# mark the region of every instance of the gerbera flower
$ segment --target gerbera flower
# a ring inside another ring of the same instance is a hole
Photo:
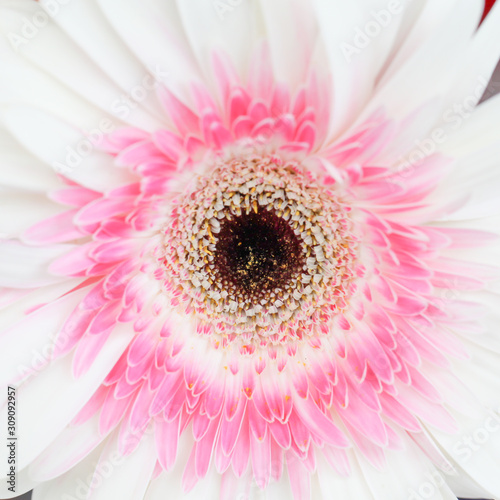
[[[14,462],[2,486],[2,497],[13,497],[34,487],[34,499],[173,499],[451,499],[458,495],[500,497],[500,399],[498,318],[499,141],[497,122],[500,100],[496,97],[476,107],[500,55],[499,7],[477,28],[484,4],[477,0],[431,0],[420,2],[258,0],[122,1],[1,1],[1,218],[2,384],[9,386],[1,419],[14,429],[8,442]]]

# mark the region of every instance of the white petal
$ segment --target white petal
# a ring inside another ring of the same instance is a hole
[[[32,290],[3,287],[0,287],[0,310],[3,312],[25,296],[30,294]],[[0,324],[1,329],[4,323],[3,320]]]
[[[103,111],[103,117],[109,118],[113,113],[123,91],[108,78],[55,24],[47,13],[37,4],[28,0],[20,0],[3,6],[0,27],[0,32],[10,40],[13,46],[13,50],[47,73],[85,99]],[[124,120],[133,125],[153,129],[159,127],[160,123],[137,106]],[[16,35],[24,40],[13,39]]]
[[[446,216],[443,220],[462,220],[475,219],[500,214],[500,199],[497,194],[500,187],[500,140],[498,143],[467,155],[457,160],[455,169],[441,184],[436,192],[428,199],[430,203],[439,200],[465,200],[457,210]]]
[[[17,471],[16,480],[15,493],[8,489],[11,485],[6,482],[7,478],[3,476],[0,480],[0,497],[3,499],[20,499],[19,495],[21,495],[33,489],[38,484],[30,478],[27,468]]]
[[[125,43],[141,62],[146,67],[160,75],[162,82],[181,98],[187,99],[187,91],[191,82],[201,80],[198,67],[186,37],[182,30],[182,24],[174,1],[147,0],[140,3],[130,0],[96,0],[108,21]]]
[[[442,99],[436,98],[415,109],[400,122],[395,130],[388,147],[383,148],[373,159],[383,165],[391,165],[404,170],[407,164],[411,167],[423,158],[424,154],[417,146],[419,138],[428,137],[436,122],[437,111],[442,105]],[[347,137],[352,133],[349,130],[343,137]],[[439,147],[436,144],[435,151]]]
[[[277,0],[272,2],[261,0],[260,4],[266,25],[266,36],[269,42],[274,73],[276,81],[285,83],[293,89],[306,82],[313,52],[318,41],[318,28],[313,9],[306,3],[298,1]]]
[[[24,104],[34,106],[54,114],[67,122],[75,125],[84,130],[91,130],[98,126],[100,121],[107,116],[103,111],[74,92],[62,83],[13,51],[11,46],[6,38],[0,36],[0,55],[2,62],[0,66],[0,104]],[[114,122],[117,126],[123,123],[115,118]]]
[[[446,22],[442,23],[439,29],[432,33],[411,57],[403,62],[395,73],[384,84],[380,86],[363,113],[361,121],[382,106],[394,117],[403,117],[412,110],[438,95],[448,93],[453,85],[462,61],[465,52],[470,43],[473,33],[477,26],[482,9],[483,2],[478,0],[455,0],[450,7],[448,3],[448,16]],[[436,108],[436,120],[444,110]]]
[[[500,354],[488,348],[488,346],[482,346],[469,340],[462,338],[467,350],[471,357],[469,362],[456,362],[455,374],[464,384],[469,390],[473,392],[479,401],[486,407],[500,410],[500,377],[498,377],[498,367],[500,360]],[[498,335],[496,328],[493,332],[497,337]]]
[[[387,7],[387,2],[382,0],[368,3],[358,0],[347,2],[339,0],[314,0],[314,5],[329,61],[329,69],[332,80],[333,94],[331,132],[333,137],[353,122],[370,98],[379,72],[382,67],[391,48],[401,19],[400,15],[388,13],[389,19],[386,27],[382,27],[381,22],[376,20],[373,13],[378,13]],[[372,29],[374,25],[378,33],[373,37],[366,35],[365,31]],[[357,41],[363,37],[363,42]]]
[[[479,498],[483,499],[488,497],[489,493],[476,483],[468,476],[466,474],[462,474],[458,476],[447,476],[447,482],[450,487],[456,496],[460,499]]]
[[[48,481],[67,472],[93,451],[96,448],[102,448],[101,443],[107,438],[99,434],[98,426],[99,418],[99,412],[98,412],[84,423],[77,425],[71,425],[64,430],[29,466],[30,477],[39,482]]]
[[[458,8],[457,4],[457,0],[441,0],[439,3],[432,0],[425,0],[421,2],[409,2],[408,8],[404,16],[393,50],[389,59],[389,64],[380,79],[379,86],[385,85],[408,61],[412,57],[424,46],[431,37],[435,37],[441,34],[454,10]],[[474,8],[481,9],[482,0],[469,2],[469,6],[474,3]]]
[[[178,481],[179,484],[176,488],[171,482],[167,480],[165,473],[161,473],[158,477],[151,481],[146,493],[145,500],[164,500],[165,494],[168,490],[171,500],[175,500],[183,498],[183,493],[179,486],[180,484],[180,475]]]
[[[57,500],[65,498],[86,499],[89,489],[89,485],[95,471],[96,463],[102,450],[102,445],[94,450],[82,461],[66,473],[53,480],[42,483],[34,489],[33,493],[32,500]]]
[[[500,142],[500,94],[499,94],[482,103],[472,111],[463,110],[461,113],[457,112],[448,114],[446,120],[448,124],[444,140],[436,146],[440,152],[456,157],[461,157]],[[470,176],[476,172],[474,168],[472,173],[468,168],[466,171]]]
[[[181,487],[182,469],[178,469],[177,474],[170,473],[163,473],[151,483],[148,489],[144,500],[164,500],[167,491],[169,500],[212,500],[220,497],[220,475],[214,469],[208,472],[206,477],[198,483],[192,490],[187,493],[183,492]]]
[[[21,385],[18,389],[18,400],[22,402],[23,410],[18,413],[18,428],[23,430],[23,438],[19,443],[18,468],[22,469],[44,450],[62,431],[75,416],[96,390],[130,341],[134,334],[125,325],[118,325],[106,342],[104,346],[87,372],[78,379],[73,376],[71,356],[66,356],[55,361],[48,367],[31,379]],[[6,407],[0,411],[0,418],[6,422]]]
[[[156,479],[152,480],[147,490],[144,500],[164,500],[167,491],[169,500],[212,500],[220,496],[220,475],[212,464],[205,478],[197,483],[192,490],[186,493],[182,490],[182,479],[185,467],[194,443],[190,425],[179,438],[178,449],[178,455],[174,466],[171,471],[161,473]]]
[[[283,475],[279,482],[272,480],[271,481],[264,491],[260,490],[255,482],[252,482],[252,487],[251,491],[255,495],[251,498],[256,500],[262,498],[266,500],[283,499],[293,498],[293,495],[290,484],[289,476],[285,467],[284,466]],[[313,490],[312,500],[322,500],[321,491],[318,484],[316,484],[316,491]]]
[[[438,221],[436,224],[439,226],[457,228],[455,229],[465,228],[482,230],[487,231],[494,234],[500,234],[499,230],[500,226],[500,214],[496,215],[478,219],[472,219],[456,221]],[[494,265],[498,264],[498,259],[489,262]],[[481,252],[481,249],[477,250]]]
[[[156,74],[156,68],[147,68],[137,60],[131,51],[111,28],[104,15],[94,0],[69,2],[63,6],[53,0],[41,0],[40,3],[59,26],[96,64],[107,75],[131,98],[137,97],[134,107],[127,112],[123,111],[117,115],[124,120],[130,115],[135,107],[145,108],[150,115],[155,116],[159,121],[164,121],[165,117],[159,112],[160,108],[153,87],[158,83],[154,80],[160,78],[162,74]],[[112,110],[113,113],[118,108],[117,104]],[[93,36],[88,36],[90,28]]]
[[[134,177],[125,170],[114,167],[112,157],[96,150],[98,145],[97,136],[94,144],[80,132],[55,117],[36,109],[27,107],[10,107],[3,112],[4,124],[9,130],[25,148],[38,158],[73,180],[95,190],[106,190],[133,181]]]
[[[39,192],[39,193],[21,190],[16,190],[0,188],[0,204],[2,208],[0,212],[0,238],[14,238],[18,237],[27,229],[39,221],[56,215],[64,211],[64,208],[48,199],[45,193]],[[32,162],[36,164],[37,160]]]
[[[440,24],[447,19],[441,15],[443,10],[447,13],[447,3],[455,0],[445,0],[438,3],[431,0],[424,0],[420,2],[406,2],[404,10],[401,15],[401,19],[396,36],[377,85],[383,84],[399,67],[402,62],[406,61],[435,30],[440,29]]]
[[[81,278],[70,279],[57,284],[32,290],[22,290],[22,294],[11,293],[9,298],[8,305],[2,305],[0,317],[0,329],[3,331],[19,321],[25,318],[26,312],[43,303],[48,303],[60,297],[81,283]]]
[[[114,438],[110,438],[106,444],[100,456],[92,481],[92,487],[86,500],[108,500],[112,498],[118,498],[122,500],[143,500],[146,490],[151,478],[156,462],[156,454],[154,436],[151,431],[147,429],[138,446],[131,454],[124,457],[120,455],[118,444],[118,430],[114,434]],[[104,467],[112,469],[106,476],[101,472]]]
[[[459,434],[450,435],[434,430],[428,431],[445,451],[453,460],[453,465],[460,475],[466,475],[479,485],[476,495],[482,494],[482,489],[488,493],[487,497],[500,498],[500,478],[498,474],[498,467],[500,463],[500,415],[497,410],[485,410],[481,420],[467,418],[455,412],[453,415],[460,427]]]
[[[374,500],[397,500],[409,498],[415,500],[421,497],[432,500],[456,500],[455,496],[446,483],[446,475],[440,472],[416,445],[406,436],[402,434],[398,436],[404,441],[405,445],[404,451],[385,450],[387,466],[383,472],[376,471],[359,453],[358,458],[363,475],[372,493]]]
[[[351,469],[351,474],[347,477],[342,477],[336,474],[320,453],[317,459],[317,472],[320,486],[325,500],[331,500],[338,498],[344,500],[355,500],[359,499],[368,500],[373,500],[375,498],[370,490],[362,472],[353,454],[348,452],[350,457]]]
[[[235,67],[240,75],[246,75],[246,70],[252,50],[253,43],[258,34],[262,29],[256,2],[240,2],[233,7],[226,2],[207,2],[203,0],[193,0],[189,3],[178,0],[177,5],[186,35],[197,58],[200,66],[204,69],[207,76],[213,73],[210,68],[212,53],[218,49],[228,54]],[[221,11],[217,5],[224,4],[228,7]]]
[[[58,245],[39,247],[30,247],[14,240],[0,241],[0,286],[24,288],[33,288],[53,284],[67,279],[66,277],[58,276],[49,273],[48,268],[52,261],[71,250],[75,246],[71,245]]]
[[[0,337],[0,349],[4,352],[8,352],[9,356],[3,361],[0,376],[0,384],[21,380],[32,373],[43,370],[50,361],[53,352],[56,346],[56,336],[66,318],[80,302],[88,290],[84,289],[64,296],[36,310],[7,330],[3,331]]]
[[[481,90],[484,92],[497,65],[500,55],[500,31],[498,28],[500,24],[500,5],[495,5],[477,31],[463,56],[459,72],[455,78],[453,87],[446,97],[446,108],[451,107],[457,103],[461,104],[464,103],[470,108],[479,102],[482,95]]]
[[[477,304],[484,312],[479,319],[478,325],[484,329],[479,332],[471,332],[459,330],[455,332],[462,338],[466,339],[466,345],[470,351],[472,347],[472,352],[480,356],[475,362],[480,362],[483,351],[474,351],[474,345],[481,346],[489,352],[493,352],[500,357],[500,333],[498,329],[500,322],[500,294],[497,292],[482,291],[474,293],[463,293],[457,294],[457,299],[466,301]],[[495,264],[498,264],[498,257],[500,250],[497,245],[496,260]],[[488,404],[492,402],[487,397],[482,401]],[[473,384],[472,389],[477,393],[477,387]],[[461,369],[460,364],[456,371],[460,374]],[[495,390],[497,385],[492,386],[488,388]],[[466,384],[470,384],[470,382],[462,378]],[[490,384],[486,384],[486,390]],[[496,396],[489,394],[489,397]],[[485,382],[492,379],[488,378]],[[500,406],[500,399],[498,403]]]
[[[27,189],[37,191],[47,191],[61,187],[61,183],[58,178],[54,174],[53,170],[29,154],[7,131],[0,129],[0,166],[0,186],[18,189]]]
[[[459,433],[451,436],[435,430],[429,430],[430,433],[453,460],[453,464],[459,472],[459,477],[449,482],[456,487],[457,495],[467,497],[496,498],[500,497],[500,481],[497,472],[500,461],[500,380],[497,376],[500,353],[489,351],[490,343],[481,348],[474,340],[462,339],[471,357],[470,362],[460,361],[455,362],[454,370],[456,375],[475,395],[481,403],[476,408],[476,416],[470,417],[456,411],[450,411],[460,427]],[[491,335],[498,337],[498,321],[493,321]],[[486,304],[483,294],[480,304]],[[498,311],[498,296],[496,302]],[[482,334],[475,334],[478,338]]]

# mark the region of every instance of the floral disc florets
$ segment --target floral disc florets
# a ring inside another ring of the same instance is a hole
[[[194,309],[205,330],[224,335],[230,340],[241,334],[247,340],[266,340],[274,343],[283,342],[288,338],[311,334],[315,326],[330,317],[332,313],[345,306],[345,298],[352,280],[356,251],[356,240],[352,233],[347,209],[333,192],[319,185],[311,172],[303,169],[298,161],[286,161],[274,155],[263,156],[251,154],[220,159],[173,201],[165,236],[164,254],[158,256],[165,268],[165,288],[174,292],[174,301],[186,309]]]

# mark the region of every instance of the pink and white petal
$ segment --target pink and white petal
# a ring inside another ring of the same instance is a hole
[[[21,238],[24,243],[36,245],[49,245],[59,243],[66,243],[81,239],[87,235],[74,224],[73,219],[78,210],[74,209],[59,214],[39,222],[25,231]]]
[[[32,58],[34,64],[40,64],[57,78],[62,78],[57,67],[65,58],[88,51],[90,58],[86,60],[87,67],[93,66],[92,80],[97,87],[105,80],[109,85],[104,85],[108,96],[112,87],[122,89],[128,84],[127,77],[120,76],[126,71],[125,53],[128,51],[118,38],[113,37],[111,43],[115,56],[124,58],[120,64],[110,67],[108,73],[105,54],[98,51],[99,39],[103,44],[108,39],[96,37],[96,40],[86,40],[83,32],[75,23],[81,17],[88,20],[96,19],[96,22],[104,27],[108,19],[116,28],[123,40],[133,39],[129,46],[145,66],[151,67],[146,61],[153,61],[156,56],[175,62],[175,75],[172,82],[167,83],[173,94],[181,96],[188,102],[186,95],[180,89],[188,79],[196,80],[199,74],[197,69],[198,62],[202,67],[205,60],[210,60],[205,56],[208,52],[209,56],[213,47],[219,46],[240,63],[237,69],[244,75],[247,61],[238,56],[243,50],[239,44],[227,46],[226,40],[237,35],[238,40],[242,40],[252,46],[256,27],[260,21],[254,15],[257,10],[256,3],[231,6],[235,7],[227,14],[235,16],[235,24],[222,26],[216,23],[218,12],[215,4],[205,4],[197,10],[195,2],[193,10],[202,18],[201,23],[188,12],[185,3],[180,1],[161,2],[161,0],[147,0],[143,6],[135,5],[132,0],[127,0],[119,5],[116,0],[99,0],[106,21],[92,3],[85,7],[75,6],[59,22],[68,31],[75,29],[75,39],[77,46],[71,43],[60,60],[49,55],[40,56],[40,61],[35,56],[40,54],[27,48],[27,57]],[[45,369],[37,370],[37,375],[21,384],[19,395],[27,406],[28,414],[34,413],[36,408],[41,407],[42,411],[37,411],[37,419],[25,416],[22,423],[30,441],[30,450],[23,449],[21,455],[24,465],[38,456],[37,463],[41,467],[41,477],[46,473],[47,478],[63,472],[65,466],[81,458],[75,448],[68,449],[68,463],[64,464],[64,457],[45,463],[44,458],[62,441],[72,436],[73,430],[67,427],[79,411],[98,388],[103,379],[118,357],[127,347],[132,337],[130,328],[120,325],[112,332],[114,307],[118,307],[119,297],[114,296],[109,309],[104,309],[97,318],[104,321],[101,324],[97,320],[92,326],[102,326],[89,333],[97,334],[99,330],[106,330],[99,335],[87,335],[71,361],[70,355],[56,361]],[[212,441],[217,438],[219,418],[210,420],[209,417],[216,417],[219,409],[224,407],[222,390],[225,386],[227,392],[225,417],[228,419],[227,408],[231,408],[231,393],[227,391],[234,385],[217,379],[218,386],[222,392],[214,391],[220,400],[206,415],[200,413],[193,424],[193,429],[187,429],[180,447],[181,456],[169,474],[163,474],[149,484],[154,474],[153,469],[160,470],[152,437],[148,432],[141,442],[141,446],[125,459],[117,474],[98,485],[91,494],[91,499],[103,500],[116,495],[117,490],[125,498],[141,500],[145,496],[150,500],[160,499],[161,490],[166,489],[181,498],[201,499],[204,498],[211,500],[219,495],[221,479],[210,459],[219,448],[212,449]],[[297,412],[289,420],[285,404],[279,396],[284,393],[282,387],[272,387],[253,394],[253,401],[249,402],[239,393],[246,406],[255,410],[255,421],[249,423],[263,431],[260,434],[253,427],[249,433],[248,422],[245,422],[239,435],[231,435],[232,440],[236,441],[233,465],[239,477],[246,466],[247,460],[240,459],[252,447],[253,473],[259,484],[266,486],[271,477],[275,475],[272,469],[273,447],[277,439],[284,448],[290,445],[288,435],[282,435],[266,428],[265,415],[288,422],[286,429],[295,425],[295,432],[292,432],[293,442],[290,444],[297,453],[306,453],[297,443],[297,423],[294,420],[298,413],[313,430],[313,440],[317,445],[322,440],[339,447],[349,447],[350,441],[344,437],[342,423],[338,429],[339,421],[331,420],[327,408],[331,408],[332,400],[329,393],[333,376],[317,369],[309,377],[310,391],[306,399],[301,398],[305,395],[296,387],[296,393],[292,398]],[[284,494],[297,500],[307,500],[312,496],[313,499],[325,497],[328,498],[332,487],[343,493],[346,498],[362,496],[366,498],[397,500],[407,494],[407,483],[411,483],[409,487],[420,491],[422,475],[435,473],[430,463],[411,441],[407,447],[418,466],[412,469],[409,463],[399,464],[399,456],[390,451],[387,452],[393,468],[400,472],[395,478],[385,476],[384,473],[376,473],[363,456],[357,462],[354,451],[346,451],[344,456],[349,455],[354,466],[354,477],[359,482],[355,484],[350,479],[331,478],[331,467],[326,475],[326,466],[321,473],[321,466],[318,465],[318,474],[311,483],[308,472],[315,471],[315,445],[309,443],[310,448],[304,464],[289,462],[291,472],[290,490]],[[72,125],[66,125],[58,108],[54,115],[29,107],[7,109],[4,115],[9,132],[37,158],[54,167],[54,161],[67,161],[69,148],[73,148],[82,138],[76,127],[81,127],[81,122],[70,122]],[[412,357],[409,348],[403,353],[401,348],[395,349],[396,345],[387,349],[387,359],[382,370],[384,379],[389,384],[392,370],[400,370],[399,379],[395,385],[387,386],[397,392],[399,390],[399,400],[424,419],[444,430],[453,431],[454,422],[449,413],[446,405],[442,406],[438,394],[432,389],[433,376],[438,377],[438,374],[424,362],[420,364],[416,351]],[[358,54],[360,56],[348,72],[354,74],[361,79],[361,83],[348,78],[333,83],[334,96],[341,112],[332,119],[331,127],[334,134],[341,133],[356,117],[365,104],[367,98],[376,83],[379,72],[390,51],[398,30],[400,19],[394,19],[386,31],[367,48],[364,54]],[[177,384],[177,380],[182,384],[166,394],[174,398],[174,405],[181,411],[182,403],[188,397],[188,411],[194,410],[196,403],[202,399],[203,403],[210,397],[200,389],[198,380],[205,381],[204,375],[209,375],[212,388],[216,387],[212,379],[220,364],[213,363],[213,373],[203,363],[196,363],[196,369],[179,369],[188,360],[196,362],[196,356],[191,356],[191,345],[197,347],[194,340],[198,341],[195,335],[190,335],[186,328],[172,328],[171,337],[164,339],[169,351],[175,351],[176,355],[167,358],[169,361],[164,365],[173,372],[179,372],[179,379],[176,378],[177,373],[172,378],[172,385]],[[475,170],[475,186],[478,189],[477,201],[487,201],[487,210],[481,212],[474,198],[469,201],[473,206],[464,206],[469,210],[467,214],[469,217],[497,212],[497,205],[494,204],[495,190],[498,183],[495,162],[489,158],[500,153],[495,137],[478,141],[479,147],[467,151],[461,159],[460,176],[455,184],[450,183],[449,197],[458,196],[468,183],[468,172],[476,163],[480,165],[479,175]],[[458,377],[478,396],[478,399],[490,407],[498,405],[499,383],[495,375],[499,360],[495,345],[487,344],[493,349],[485,348],[486,342],[476,342],[466,337],[478,332],[457,332],[465,337],[465,345],[476,364],[471,365],[459,360],[454,365]],[[452,6],[463,7],[447,28],[451,32],[453,45],[449,47],[434,33],[434,29],[429,30],[434,34],[429,39],[435,43],[441,58],[446,56],[446,68],[439,75],[439,88],[444,94],[452,85],[447,72],[459,73],[460,56],[471,45],[466,39],[472,34],[475,15],[480,0],[472,0],[472,8],[466,9],[463,0],[443,0],[443,10],[429,10],[439,13],[450,13]],[[336,68],[335,74],[346,71],[346,61],[337,58],[338,34],[331,35],[332,23],[339,26],[338,37],[366,22],[369,1],[354,0],[349,7],[337,0],[334,0],[333,6],[324,0],[317,0],[316,9],[324,14],[319,21],[323,23],[323,33],[332,68]],[[112,165],[110,159],[93,151],[85,159],[67,173],[67,176],[97,190],[105,191],[137,179]],[[433,101],[426,98],[431,94],[431,83],[426,81],[421,86],[415,85],[411,104],[418,107],[414,115],[410,115],[403,109],[402,116],[406,118],[401,127],[403,130],[397,140],[400,144],[403,137],[403,147],[411,147],[415,136],[429,132],[435,119],[438,120],[441,109],[439,100]],[[363,405],[368,405],[374,410],[373,420],[378,424],[374,429],[380,446],[387,445],[388,450],[408,440],[406,435],[401,437],[385,424],[382,412],[379,415],[375,390],[358,401],[355,392],[350,391],[347,411],[343,412],[346,427],[369,453],[374,447],[359,434],[352,424],[346,421],[353,419],[349,412],[362,413]],[[33,329],[38,319],[43,326],[41,332],[34,332],[32,338],[29,330],[24,339],[33,340],[37,347],[43,346],[51,329],[59,330],[62,312],[66,316],[67,309],[71,309],[82,296],[77,291],[51,304],[57,313],[54,318],[46,316],[53,311],[48,305],[35,311],[21,326],[23,330]],[[431,61],[431,70],[437,71],[440,69],[437,56],[434,58],[428,43],[420,51],[409,45],[404,46],[412,60],[408,64],[402,63],[401,67],[394,69],[394,75],[386,81],[380,92],[381,97],[393,89],[394,81],[400,84],[405,74],[407,78],[417,61],[424,62],[426,56]],[[132,391],[142,384],[141,373],[145,365],[154,354],[151,348],[142,349],[143,346],[129,352],[127,376],[131,377],[128,383],[125,377],[123,379]],[[403,304],[414,305],[414,318],[427,307],[430,316],[437,314],[437,307],[428,306],[427,301],[419,301],[402,288],[408,284],[402,277],[395,275],[392,281],[394,290],[403,294],[402,299],[392,308],[394,314],[403,312]],[[141,436],[155,388],[144,382],[130,417],[137,431]],[[500,495],[500,484],[497,478],[486,483],[485,474],[492,474],[492,469],[484,467],[480,460],[467,460],[459,465],[472,478],[471,481],[485,481],[489,491]],[[406,202],[401,194],[392,194],[387,190],[387,198],[402,205],[392,211],[402,211],[400,215],[389,212],[389,206],[378,207],[382,213],[385,209],[396,221],[404,218],[404,224],[430,217],[429,212],[410,212],[408,216],[403,211],[409,209],[402,204]],[[150,291],[145,292],[143,298],[139,292],[141,281],[132,282],[133,286],[127,288],[126,306],[133,304],[144,312],[150,305]],[[424,186],[435,181],[427,177],[407,179],[407,194],[419,201],[427,193]],[[248,489],[251,497],[259,495],[251,482],[251,474],[244,474],[240,484],[229,475],[225,475],[227,483],[223,480],[222,489],[229,488],[225,493],[227,500],[234,500],[228,492],[235,483],[244,489]],[[229,65],[226,67],[220,58],[214,76],[219,79],[223,101],[229,80],[236,81],[240,77],[232,75]],[[103,100],[95,98],[93,89],[83,89],[72,78],[63,80],[68,87],[75,87],[82,97],[103,108]],[[279,8],[278,0],[272,5],[263,4],[264,18],[269,28],[275,23]],[[68,38],[52,25],[44,38],[43,47],[50,48],[56,38],[58,41]],[[289,69],[293,80],[294,74],[297,81],[301,78],[298,75],[305,71],[303,64],[287,67],[289,61],[283,60],[276,67],[285,72]],[[432,494],[435,499],[454,499],[453,494],[446,486],[436,484]],[[80,356],[82,348],[88,356],[83,358],[89,371],[75,380],[72,374],[83,356]],[[440,248],[446,238],[426,244],[424,230],[420,236],[422,247],[430,252]],[[101,250],[113,250],[115,243],[105,244],[92,255],[105,263],[112,261]],[[343,32],[343,21],[331,16],[326,22],[327,14],[334,14],[337,10],[350,11],[350,18]],[[393,260],[396,262],[398,256],[404,256],[396,241],[388,237],[383,243],[387,249],[393,244]],[[100,455],[102,465],[110,460],[116,446],[110,441]],[[141,472],[133,486],[126,489],[124,476],[128,476],[128,471],[139,469]],[[456,446],[445,437],[449,434],[432,431],[443,447]],[[403,22],[413,15],[421,14],[424,19],[428,16],[428,10],[423,6],[422,11],[415,7],[407,17],[402,16]],[[445,399],[455,409],[464,410],[457,399],[459,394],[453,394],[451,398]],[[440,386],[436,380],[436,388],[452,390],[454,380],[443,380]],[[497,464],[498,456],[493,448],[498,446],[496,440],[486,459]],[[370,384],[373,366],[368,363],[363,384]],[[353,360],[356,356],[363,362],[367,354],[358,348],[353,353]],[[229,458],[223,457],[215,465],[222,469],[229,464]],[[186,109],[181,111],[197,125],[197,116]],[[466,432],[473,432],[470,422],[478,422],[470,417],[463,426]],[[15,338],[17,330],[10,330],[5,338],[9,343]],[[244,370],[231,379],[240,387],[240,377],[244,379]],[[87,422],[89,434],[95,430],[96,422],[93,419]],[[408,357],[413,367],[406,367],[403,360],[397,360],[400,355]],[[282,49],[278,42],[270,45],[274,55]],[[285,32],[293,22],[288,23],[288,14],[293,18],[295,13],[287,11],[287,22],[282,27]],[[141,326],[142,317],[134,326],[139,333],[147,322],[145,320]],[[163,462],[170,464],[171,460],[160,446]],[[205,37],[214,40],[214,45],[204,45],[200,41]],[[25,354],[23,344],[19,343],[19,351],[16,352],[22,360]],[[143,26],[153,26],[150,31],[136,26],[141,24],[137,19],[146,21]],[[155,37],[164,41],[165,47],[154,46]],[[141,64],[135,61],[133,74],[137,77]],[[234,375],[237,371],[236,363],[226,363]],[[254,436],[266,436],[261,448]],[[226,451],[233,451],[234,441],[226,443]],[[19,306],[26,297],[20,297],[14,316],[19,313]],[[167,407],[165,413],[169,419],[175,412]],[[125,9],[125,20],[114,13]],[[307,23],[307,33],[313,33],[313,23]],[[420,25],[416,35],[422,35],[425,21]],[[425,447],[420,435],[414,439],[422,447]],[[406,123],[415,122],[415,129],[406,128]],[[396,267],[408,267],[408,258]],[[186,426],[191,416],[182,417],[182,422]],[[359,91],[361,98],[355,101],[351,97]],[[398,227],[405,229],[394,222],[391,227],[398,233]],[[194,446],[191,438],[192,430],[198,442]],[[118,432],[116,438],[123,445],[123,428],[119,439]],[[400,110],[392,107],[389,112],[396,115]],[[378,347],[378,335],[370,345]],[[372,349],[375,357],[381,358],[377,349]],[[252,446],[241,437],[251,437]],[[27,281],[25,285],[29,291],[34,286]],[[436,272],[439,272],[440,261],[436,259]],[[380,8],[384,4],[372,3],[372,7]],[[430,197],[424,201],[434,205],[434,200]],[[459,349],[450,349],[451,354],[460,353]],[[181,32],[181,20],[183,21],[186,33]],[[439,346],[445,346],[449,333]],[[363,422],[355,420],[357,428],[361,427]],[[13,277],[7,286],[14,288]],[[398,94],[399,104],[403,105],[402,96]],[[102,349],[93,364],[90,361]],[[98,441],[89,442],[84,444],[94,446]],[[207,475],[207,482],[197,480]],[[353,184],[357,181],[355,173],[352,174]],[[420,389],[420,396],[413,391],[414,388]],[[487,323],[488,327],[496,322],[494,319]],[[305,391],[307,391],[308,378],[305,378]],[[317,56],[325,47],[319,46]],[[125,247],[122,257],[130,251]],[[160,374],[163,366],[158,365],[157,369]],[[281,482],[274,485],[280,491]],[[375,188],[380,188],[381,184],[373,183]],[[267,374],[271,368],[272,362],[267,366]],[[249,18],[256,21],[244,24]],[[104,173],[103,181],[96,181]],[[17,361],[10,368],[15,371]],[[201,394],[193,394],[195,387]],[[365,194],[371,187],[364,186]],[[6,418],[3,409],[0,418]],[[119,413],[126,405],[122,406],[115,413]],[[163,386],[155,384],[162,392]],[[160,412],[156,418],[164,418]],[[35,273],[33,278],[42,279]],[[108,78],[116,83],[109,84]],[[431,73],[424,73],[430,79]],[[444,354],[442,360],[448,362]],[[303,50],[309,53],[308,46]],[[208,76],[208,67],[204,66]],[[183,73],[180,70],[190,68]],[[131,421],[128,417],[124,423]],[[211,31],[218,32],[213,36]],[[423,322],[426,317],[420,316]],[[244,104],[240,105],[244,112]],[[129,309],[133,315],[135,310]],[[51,4],[47,1],[46,8]],[[111,334],[109,341],[106,336]],[[193,449],[189,456],[188,450]],[[99,472],[93,477],[98,478]],[[23,266],[29,270],[29,265]],[[104,425],[109,430],[111,426]]]
[[[312,500],[311,491],[311,483],[309,471],[306,468],[303,461],[298,459],[297,457],[290,452],[287,452],[287,465],[289,480],[294,500]],[[312,453],[310,449],[308,453]]]
[[[424,155],[416,145],[420,138],[424,142],[427,137],[432,136],[436,122],[440,116],[439,111],[442,105],[442,97],[435,97],[412,110],[409,114],[405,115],[401,121],[397,122],[396,128],[391,135],[390,148],[386,143],[374,157],[374,161],[380,164],[394,165],[395,169],[402,171],[401,180],[404,183],[407,171],[412,172],[420,167],[420,161]],[[434,148],[437,152],[438,147]]]

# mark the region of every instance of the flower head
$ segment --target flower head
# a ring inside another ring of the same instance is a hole
[[[495,99],[475,109],[499,54],[484,56],[479,49],[496,38],[497,8],[476,33],[482,2],[436,2],[371,11],[365,3],[254,1],[227,4],[204,2],[76,2],[68,6],[48,1],[0,4],[10,28],[2,27],[15,50],[4,48],[8,106],[1,108],[3,150],[19,170],[8,167],[0,180],[11,220],[2,220],[1,279],[5,326],[0,343],[9,355],[1,380],[18,388],[20,442],[19,483],[42,499],[78,495],[90,500],[105,498],[255,498],[259,490],[280,498],[450,498],[456,494],[500,495],[500,485],[486,464],[499,462],[494,445],[467,444],[486,419],[498,420],[497,337],[494,328],[498,287],[498,202],[496,198],[498,133],[490,126],[499,103]],[[27,23],[44,25],[23,41]],[[28,94],[21,84],[28,75],[37,85]],[[450,27],[441,22],[452,12]]]

